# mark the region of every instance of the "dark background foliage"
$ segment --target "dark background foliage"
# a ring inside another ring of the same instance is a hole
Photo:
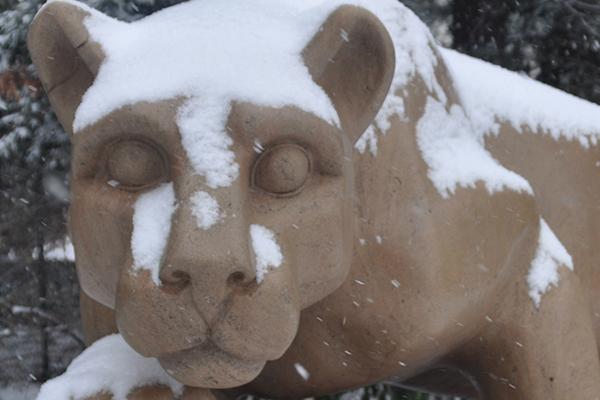
[[[18,382],[41,382],[62,372],[71,360],[83,347],[78,314],[78,288],[73,263],[52,251],[52,247],[64,245],[68,204],[69,142],[50,109],[30,61],[25,44],[28,24],[44,1],[40,0],[0,0],[0,385]],[[440,43],[516,71],[594,102],[600,103],[600,0],[404,0],[405,4],[416,12],[430,27]],[[123,20],[134,20],[182,0],[85,0],[92,6]],[[355,394],[355,398],[425,398],[386,386],[377,386]]]

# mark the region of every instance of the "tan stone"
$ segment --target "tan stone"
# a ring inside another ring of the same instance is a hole
[[[73,136],[71,229],[82,290],[82,313],[86,334],[92,340],[118,330],[132,347],[144,356],[157,357],[176,379],[188,386],[184,399],[203,399],[216,395],[227,397],[246,392],[271,397],[299,398],[337,392],[392,378],[409,385],[443,392],[493,399],[593,399],[600,394],[600,366],[597,342],[600,332],[600,303],[592,296],[600,285],[597,269],[600,190],[596,183],[598,147],[586,150],[575,144],[503,125],[500,136],[488,138],[485,146],[503,164],[530,180],[537,197],[508,190],[491,195],[481,184],[443,199],[430,181],[414,136],[429,91],[418,77],[407,85],[405,119],[393,118],[388,133],[380,137],[378,157],[367,157],[354,152],[352,146],[373,120],[388,91],[395,66],[392,42],[381,23],[368,11],[345,5],[332,14],[302,54],[314,79],[329,94],[342,120],[342,131],[297,108],[272,109],[247,103],[234,103],[228,122],[241,177],[229,187],[213,192],[226,215],[237,215],[206,231],[198,229],[189,207],[177,208],[161,273],[162,286],[155,286],[147,272],[132,274],[131,240],[133,205],[140,193],[160,182],[172,181],[178,198],[185,199],[206,185],[195,175],[182,147],[175,119],[180,100],[128,105]],[[71,3],[51,3],[33,22],[28,47],[64,129],[71,132],[74,113],[104,56],[97,44],[90,42],[82,22],[86,12]],[[557,235],[574,255],[576,274],[562,269],[560,285],[546,294],[539,310],[532,304],[525,279],[537,247],[540,213],[557,229]],[[285,262],[257,285],[248,236],[248,221],[260,221],[273,230],[285,254]],[[441,58],[435,72],[451,102],[460,103]],[[170,397],[162,388],[141,388],[132,398],[157,399]],[[107,184],[113,174],[127,177],[128,187],[114,188]],[[258,160],[252,144],[257,137],[268,149]],[[141,154],[129,159],[130,151],[109,151],[124,142]],[[296,370],[298,363],[311,374],[307,381]],[[340,39],[341,28],[348,32],[350,42]],[[137,171],[139,160],[149,167]]]

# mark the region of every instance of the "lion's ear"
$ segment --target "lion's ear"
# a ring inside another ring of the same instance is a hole
[[[30,27],[28,38],[28,48],[44,88],[48,95],[59,120],[67,132],[72,133],[72,127],[75,112],[86,90],[92,85],[104,56],[99,44],[90,40],[84,21],[92,12],[86,7],[72,2],[54,1],[44,6],[36,16]]]
[[[345,5],[335,10],[328,18],[319,31],[303,51],[304,60],[315,82],[323,88],[333,103],[339,115],[343,129],[349,136],[350,140],[354,143],[372,122],[387,96],[395,72],[395,54],[393,42],[387,30],[375,15],[360,7]]]

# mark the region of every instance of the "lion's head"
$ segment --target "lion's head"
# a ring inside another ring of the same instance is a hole
[[[381,22],[365,9],[336,2],[291,5],[296,2],[204,0],[187,2],[133,23],[116,21],[74,2],[54,1],[43,7],[32,25],[29,41],[32,56],[61,123],[73,138],[71,229],[77,256],[77,266],[82,289],[93,299],[115,310],[119,331],[139,354],[158,358],[165,369],[178,380],[191,386],[218,388],[238,386],[252,380],[269,360],[280,358],[296,336],[300,311],[326,297],[345,281],[349,268],[354,234],[352,146],[374,118],[386,96],[394,71],[394,48]]]

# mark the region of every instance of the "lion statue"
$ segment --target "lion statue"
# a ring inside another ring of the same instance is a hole
[[[131,23],[120,22],[72,0],[47,2],[32,22],[28,43],[32,57],[57,117],[72,139],[70,232],[75,248],[85,334],[90,346],[61,377],[43,386],[38,399],[213,399],[249,394],[271,398],[300,398],[336,393],[387,379],[436,393],[483,399],[591,399],[600,397],[600,301],[593,295],[599,289],[600,189],[600,107],[505,70],[437,46],[427,28],[412,12],[394,0],[191,0]]]

